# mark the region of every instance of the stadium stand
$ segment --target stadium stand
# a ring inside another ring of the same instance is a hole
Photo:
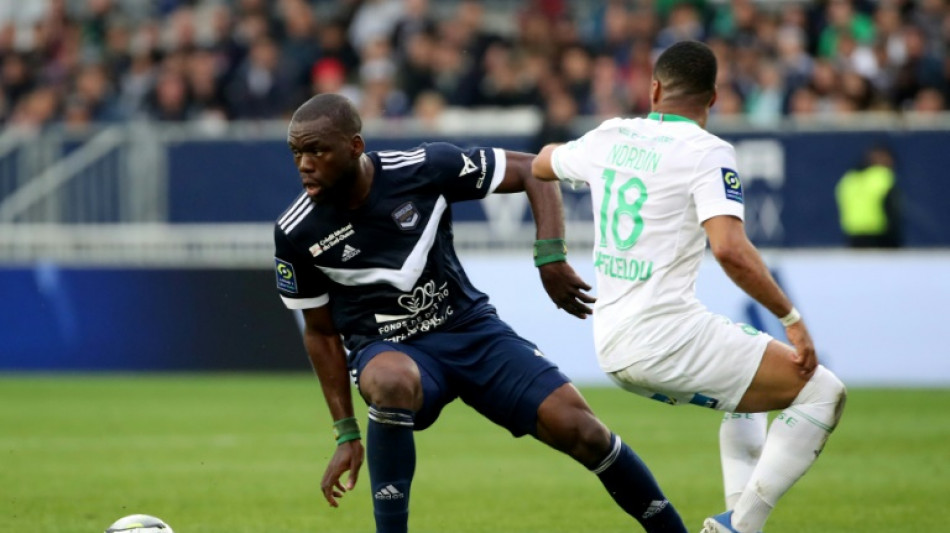
[[[0,2],[0,121],[8,125],[81,129],[92,123],[143,119],[174,122],[274,119],[284,117],[311,93],[338,91],[357,101],[363,117],[418,117],[423,124],[437,124],[447,108],[530,107],[547,114],[547,133],[574,115],[598,117],[645,112],[652,57],[681,38],[709,42],[719,56],[721,77],[718,115],[741,115],[756,123],[769,124],[788,116],[946,110],[950,96],[950,9],[944,0],[708,1],[657,0],[652,2],[535,0],[514,1],[360,0],[338,1],[266,0],[41,0]]]

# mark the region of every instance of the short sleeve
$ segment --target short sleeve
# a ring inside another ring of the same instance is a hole
[[[275,261],[274,266],[276,285],[281,298],[286,307],[290,309],[304,309],[320,307],[329,303],[328,287],[329,279],[315,267],[311,258],[306,257],[297,250],[287,236],[279,226],[275,226]]]
[[[447,200],[453,202],[483,198],[495,190],[503,180],[506,168],[506,158],[504,150],[487,147],[479,147],[463,149],[449,143],[431,143],[426,146],[426,157],[428,170],[441,189]]]
[[[730,215],[744,220],[744,203],[742,184],[737,168],[734,149],[728,145],[722,145],[714,148],[705,153],[699,161],[696,167],[696,171],[691,186],[691,193],[696,207],[698,221],[701,223],[710,218],[721,215]]]
[[[574,188],[578,187],[583,183],[589,183],[585,170],[589,164],[591,148],[593,143],[592,139],[596,134],[596,130],[592,130],[580,138],[559,146],[553,150],[551,158],[552,167],[559,180],[564,181]]]

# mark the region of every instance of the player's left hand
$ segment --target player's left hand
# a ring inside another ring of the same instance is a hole
[[[592,289],[573,269],[565,260],[541,265],[539,271],[544,288],[553,302],[561,309],[583,320],[594,312],[588,305],[596,302],[596,298],[586,293]]]
[[[793,360],[799,367],[799,372],[801,376],[809,378],[817,367],[818,361],[814,344],[809,332],[803,320],[796,323],[786,328],[786,335],[797,351]]]
[[[333,507],[339,507],[338,499],[355,487],[360,469],[364,458],[364,451],[361,441],[358,439],[338,445],[321,481],[321,490],[329,504]],[[347,470],[349,475],[345,485],[340,479]]]

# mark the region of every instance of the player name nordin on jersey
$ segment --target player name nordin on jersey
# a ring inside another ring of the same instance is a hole
[[[597,251],[594,268],[604,275],[616,279],[620,279],[630,281],[647,281],[652,275],[654,262],[649,260],[640,260],[633,258],[617,257],[604,252]]]
[[[656,172],[661,156],[661,154],[651,149],[645,149],[627,144],[620,143],[612,146],[608,156],[609,163],[618,167],[624,167],[633,170],[647,170],[651,172]]]

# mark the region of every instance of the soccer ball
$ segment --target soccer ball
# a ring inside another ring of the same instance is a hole
[[[106,529],[104,533],[173,533],[172,528],[162,520],[152,516],[141,514],[136,514],[121,518]]]

